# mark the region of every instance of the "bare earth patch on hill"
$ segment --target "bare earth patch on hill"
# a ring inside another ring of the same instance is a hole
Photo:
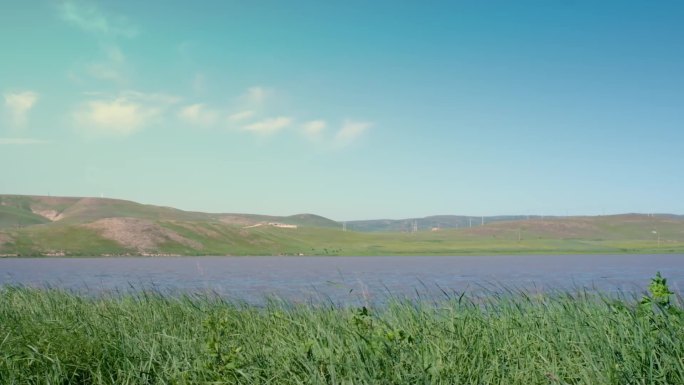
[[[171,230],[166,229],[151,221],[137,218],[105,218],[84,226],[99,231],[103,237],[115,241],[128,248],[132,248],[141,251],[148,251],[157,250],[160,245],[169,242],[175,242],[200,251],[204,246],[198,242],[186,238]]]
[[[63,218],[63,216],[61,213],[54,210],[46,210],[36,209],[32,207],[31,210],[34,214],[39,215],[51,221],[57,221]]]

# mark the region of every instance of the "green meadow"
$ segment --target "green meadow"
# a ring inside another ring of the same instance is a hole
[[[684,384],[684,318],[679,301],[673,298],[664,280],[657,276],[650,285],[650,294],[642,298],[617,298],[589,292],[534,294],[512,292],[472,298],[464,295],[433,302],[395,299],[380,307],[339,307],[324,303],[302,305],[273,300],[259,307],[229,301],[210,295],[171,297],[145,291],[134,295],[87,297],[62,291],[7,287],[0,289],[0,383],[7,385],[46,384],[413,384]]]

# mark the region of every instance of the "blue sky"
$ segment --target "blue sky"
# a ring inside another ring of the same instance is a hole
[[[677,1],[447,1],[443,2],[291,1],[106,1],[4,1],[0,5],[0,103],[0,193],[113,197],[192,210],[286,215],[308,211],[339,220],[412,217],[439,214],[487,215],[506,214],[606,214],[628,212],[684,212],[684,71],[684,3]]]

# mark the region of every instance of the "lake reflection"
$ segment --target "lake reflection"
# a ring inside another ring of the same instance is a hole
[[[0,284],[22,285],[38,287],[50,286],[91,293],[152,289],[167,293],[211,291],[226,297],[256,303],[271,295],[294,301],[330,300],[338,304],[383,300],[389,295],[412,298],[421,297],[436,298],[466,292],[477,293],[487,290],[501,291],[503,287],[533,291],[589,289],[614,293],[619,292],[638,293],[646,289],[650,279],[658,270],[667,278],[671,288],[680,294],[684,278],[684,255],[571,255],[551,256],[537,255],[533,256],[373,257],[175,257],[153,258],[62,258],[32,259],[10,258],[0,259]]]

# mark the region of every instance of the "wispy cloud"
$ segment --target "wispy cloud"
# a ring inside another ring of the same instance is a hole
[[[122,84],[127,83],[130,71],[130,67],[122,50],[117,43],[120,37],[129,38],[135,37],[138,33],[138,29],[124,16],[105,12],[92,1],[80,0],[62,0],[57,7],[59,17],[63,20],[95,38],[100,45],[103,52],[102,56],[98,59],[79,64],[78,70],[70,74],[71,78],[78,82],[84,81],[79,74],[84,74],[94,79],[112,81]]]
[[[218,111],[209,108],[205,105],[201,103],[197,103],[183,107],[179,113],[179,117],[185,121],[192,124],[197,125],[210,126],[217,122],[219,115]]]
[[[338,144],[343,145],[349,144],[355,140],[359,137],[368,129],[372,126],[372,122],[354,121],[348,120],[343,123],[341,128],[335,136],[335,140]]]
[[[121,91],[121,96],[131,100],[135,100],[143,102],[164,105],[170,105],[175,104],[181,101],[183,99],[180,97],[172,94],[164,93],[155,93],[143,92],[135,90],[127,90],[122,92]]]
[[[242,96],[241,98],[245,101],[250,104],[262,104],[274,94],[274,90],[266,88],[259,86],[250,87]]]
[[[24,126],[27,122],[29,113],[40,97],[36,92],[30,91],[23,91],[21,92],[9,92],[4,94],[5,105],[10,114],[12,126],[20,128]]]
[[[155,93],[147,93],[136,91],[125,91],[114,97],[102,96],[96,93],[91,95],[99,98],[82,103],[72,114],[75,123],[86,132],[127,136],[161,119],[164,111],[172,104],[176,103],[180,99],[171,95]]]
[[[114,37],[121,36],[129,38],[135,37],[139,33],[138,29],[123,16],[119,15],[107,15],[92,2],[67,0],[62,2],[58,6],[60,17],[67,22],[89,33],[109,37]]]
[[[281,117],[265,119],[260,121],[243,127],[244,130],[253,132],[261,134],[271,134],[289,126],[292,122],[292,118],[288,117],[281,116]]]
[[[0,138],[0,145],[23,145],[44,144],[49,142],[43,140],[31,138]]]
[[[98,79],[105,80],[110,80],[118,82],[122,82],[126,80],[122,73],[118,70],[109,65],[101,63],[92,63],[87,66],[87,71],[88,75]]]
[[[205,74],[200,72],[199,72],[194,75],[194,76],[192,80],[192,88],[194,92],[194,93],[199,94],[204,93],[207,89],[207,78]]]
[[[345,120],[337,130],[331,130],[328,120],[319,118],[305,121],[300,124],[289,114],[287,109],[283,109],[282,103],[272,103],[269,99],[275,95],[275,91],[271,88],[256,86],[248,89],[226,106],[231,113],[227,113],[211,104],[202,102],[181,106],[176,113],[176,118],[188,126],[225,127],[231,129],[265,136],[284,131],[294,135],[298,134],[325,148],[341,148],[352,143],[364,134],[374,124],[367,121]]]
[[[228,120],[232,122],[236,122],[245,120],[250,118],[254,116],[255,112],[252,110],[245,110],[230,115],[228,116]]]
[[[318,137],[327,126],[326,120],[314,120],[305,123],[301,126],[305,135],[312,138]]]
[[[119,47],[115,45],[106,45],[101,48],[104,52],[104,58],[101,60],[87,64],[85,69],[86,69],[87,74],[94,78],[102,80],[108,80],[122,83],[127,80],[127,68],[126,57]]]
[[[198,50],[202,46],[196,41],[190,40],[186,40],[179,43],[176,47],[178,54],[183,61],[190,63],[195,63],[199,54]]]

